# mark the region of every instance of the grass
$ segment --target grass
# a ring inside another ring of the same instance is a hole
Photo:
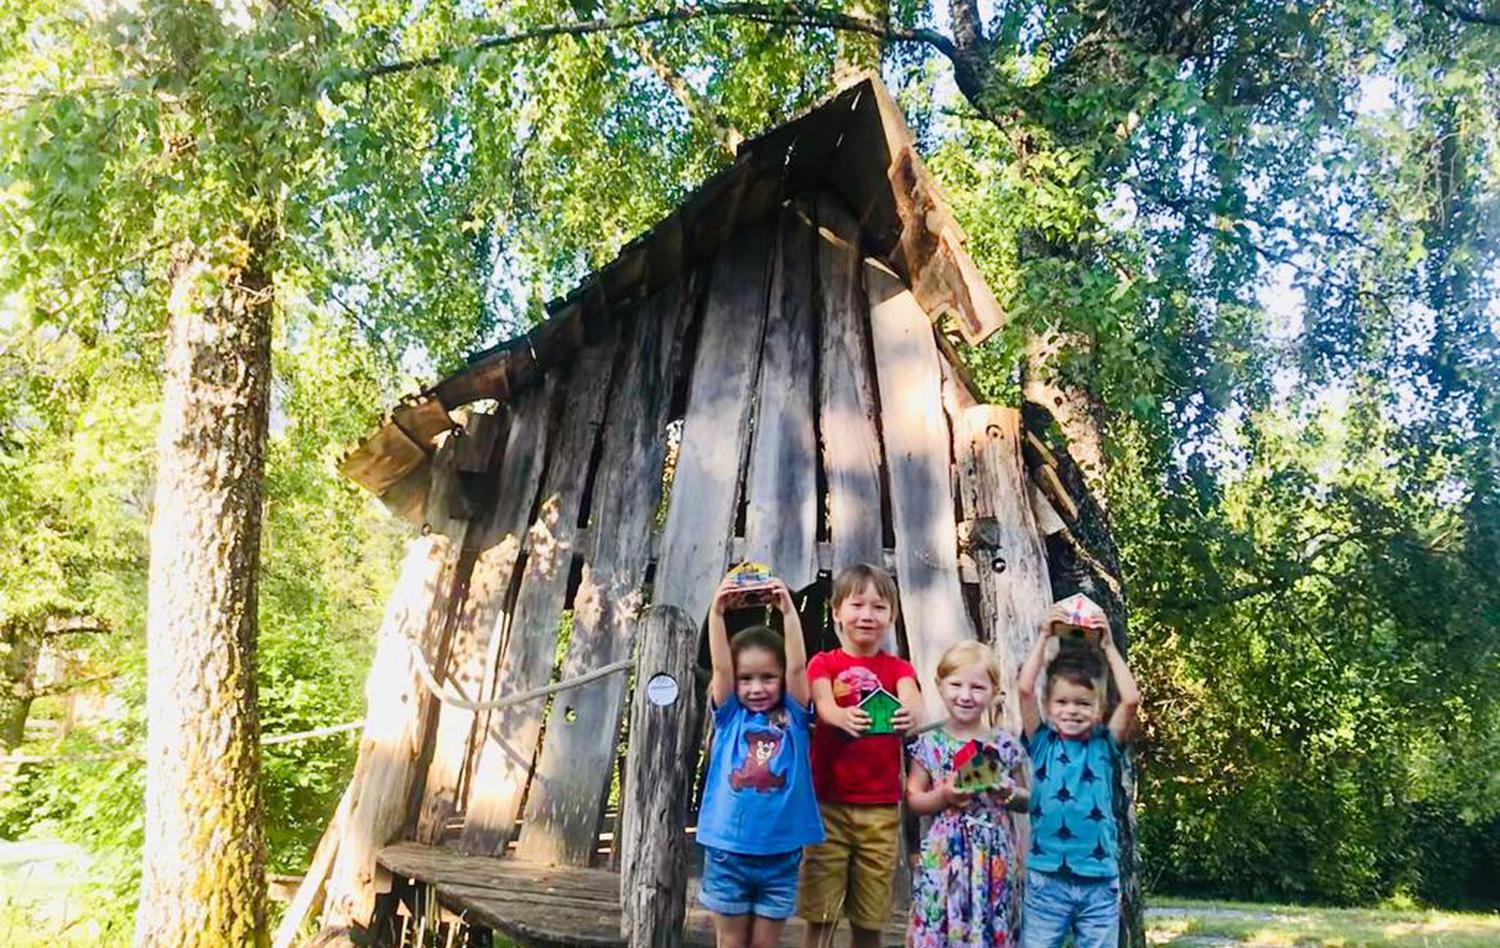
[[[1500,914],[1453,912],[1397,908],[1341,909],[1257,903],[1217,902],[1162,898],[1149,902],[1148,939],[1153,945],[1177,945],[1183,948],[1193,945],[1238,944],[1292,948],[1304,946],[1327,946],[1331,948],[1362,948],[1367,945],[1388,948],[1490,948],[1500,944]]]

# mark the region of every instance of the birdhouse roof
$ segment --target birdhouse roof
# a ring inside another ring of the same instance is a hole
[[[858,705],[862,707],[873,702],[887,703],[899,706],[899,699],[882,687],[878,687],[863,696]]]

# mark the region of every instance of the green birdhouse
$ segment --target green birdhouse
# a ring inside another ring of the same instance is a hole
[[[859,707],[870,716],[870,725],[866,733],[868,735],[895,733],[893,721],[894,715],[901,707],[900,701],[883,688],[876,688],[861,699]]]

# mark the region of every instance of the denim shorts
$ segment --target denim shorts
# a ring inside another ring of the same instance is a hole
[[[737,853],[704,846],[704,865],[698,901],[706,908],[715,913],[728,916],[751,915],[769,919],[786,919],[793,914],[796,903],[798,872],[803,850],[769,855],[753,855]]]
[[[1120,887],[1117,877],[1090,879],[1035,870],[1027,870],[1023,904],[1021,948],[1059,948],[1070,933],[1076,948],[1117,948],[1120,911]]]

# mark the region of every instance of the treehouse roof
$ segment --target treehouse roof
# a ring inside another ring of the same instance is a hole
[[[713,256],[737,228],[768,217],[790,196],[819,190],[834,191],[859,219],[862,252],[885,262],[899,275],[933,321],[950,315],[968,342],[981,342],[1003,324],[1001,309],[964,248],[966,238],[920,157],[898,106],[876,76],[865,75],[789,122],[741,144],[734,163],[705,182],[675,210],[623,248],[615,259],[583,280],[569,295],[548,304],[549,318],[530,331],[470,357],[468,366],[396,405],[379,429],[343,459],[342,471],[378,496],[429,462],[437,437],[454,426],[450,411],[484,398],[504,402],[603,333],[610,321]]]

